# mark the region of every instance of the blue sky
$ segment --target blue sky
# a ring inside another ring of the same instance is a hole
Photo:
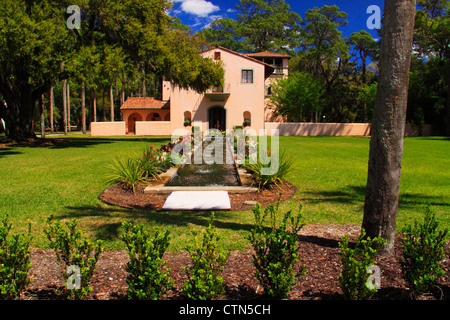
[[[240,0],[171,0],[174,2],[172,10],[169,14],[180,18],[182,23],[189,26],[195,31],[197,31],[208,25],[217,18],[236,18],[236,13],[235,6]],[[306,11],[314,7],[320,7],[324,5],[338,5],[341,11],[345,11],[348,15],[347,19],[349,22],[346,27],[341,29],[343,36],[348,36],[352,33],[364,29],[370,33],[376,39],[376,30],[369,30],[366,25],[366,21],[371,15],[366,13],[367,9],[370,5],[377,5],[383,10],[384,0],[311,0],[307,1],[301,0],[284,0],[291,6],[291,10],[297,12],[303,18]]]

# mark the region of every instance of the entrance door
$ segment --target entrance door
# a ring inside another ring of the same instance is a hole
[[[135,125],[136,121],[142,121],[142,117],[141,115],[137,113],[132,113],[128,118],[127,125],[128,129],[128,133],[131,134],[135,134]]]
[[[213,129],[211,128],[217,129],[221,131],[225,131],[226,129],[226,110],[221,106],[214,106],[216,107],[211,107],[208,112],[209,129]]]

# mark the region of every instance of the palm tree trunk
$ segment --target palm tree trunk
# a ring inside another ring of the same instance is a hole
[[[111,81],[110,88],[110,112],[111,122],[114,122],[114,104],[113,87],[112,83]]]
[[[97,107],[96,92],[97,91],[93,90],[93,122],[97,122]]]
[[[52,85],[50,89],[49,106],[50,111],[49,109],[50,116],[49,114],[50,125],[50,129],[53,134],[54,130],[54,95],[53,91],[54,87]]]
[[[41,138],[45,138],[45,121],[44,106],[43,99],[44,101],[44,96],[42,93],[42,95],[39,99],[40,120],[40,124]]]
[[[81,90],[81,119],[82,133],[85,134],[86,134],[86,117],[85,98],[85,83],[86,82],[82,81]]]
[[[69,80],[67,80],[67,128],[68,132],[72,131],[71,130],[70,126],[71,122],[71,118],[70,114],[71,110],[70,105],[70,87]]]
[[[66,135],[68,134],[67,127],[67,91],[66,80],[63,80],[62,82],[62,86],[63,104],[63,126],[64,134]]]

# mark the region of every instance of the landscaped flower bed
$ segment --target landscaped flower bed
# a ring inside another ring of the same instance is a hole
[[[354,241],[360,230],[359,225],[307,225],[300,231],[299,242],[302,247],[299,265],[305,265],[307,272],[305,276],[300,277],[289,293],[287,300],[316,300],[343,299],[342,292],[339,287],[338,277],[342,268],[339,252],[338,243],[343,234],[349,234],[350,241]],[[87,299],[126,299],[126,265],[129,259],[125,251],[102,252],[92,279],[93,290]],[[258,282],[252,275],[255,269],[251,262],[252,249],[231,252],[223,273],[225,293],[220,299],[259,299],[263,297],[263,291]],[[32,266],[28,274],[32,277],[30,284],[20,298],[26,300],[63,299],[56,294],[56,289],[63,289],[63,283],[54,253],[50,250],[33,249],[31,253],[31,260]],[[398,260],[401,255],[400,243],[397,239],[393,256],[379,257],[375,261],[382,271],[381,288],[373,299],[400,299],[409,300],[411,292],[401,274],[401,268]],[[187,278],[183,271],[183,267],[191,263],[188,252],[166,252],[163,258],[167,260],[167,267],[172,269],[170,277],[174,282],[174,288],[166,292],[160,299],[169,300],[184,298],[181,292],[182,285]],[[443,299],[450,299],[450,275],[448,271],[438,284],[443,291]],[[447,255],[442,264],[446,271],[450,269],[450,261]],[[437,297],[430,295],[422,298],[426,299],[440,299],[440,293],[437,289]],[[446,245],[447,253],[450,246]]]
[[[373,255],[373,249],[380,244],[359,236],[365,233],[356,225],[301,225],[301,215],[287,211],[282,222],[276,222],[274,212],[279,210],[278,206],[269,205],[262,211],[258,205],[253,209],[255,220],[249,239],[253,247],[242,251],[226,252],[218,246],[220,238],[214,226],[214,213],[206,230],[202,232],[203,240],[193,248],[189,249],[190,257],[184,252],[165,252],[170,241],[170,232],[146,232],[141,225],[135,226],[124,221],[125,233],[120,236],[126,244],[128,251],[102,252],[100,240],[93,254],[94,245],[77,230],[75,219],[64,223],[48,221],[49,225],[45,231],[51,244],[52,250],[33,249],[29,258],[28,240],[22,241],[17,234],[9,236],[9,224],[5,218],[0,226],[2,267],[28,270],[29,284],[18,291],[13,291],[13,296],[23,299],[36,299],[78,297],[93,299],[117,299],[130,298],[130,285],[135,286],[131,293],[137,297],[146,298],[135,290],[143,287],[138,283],[145,280],[150,287],[157,285],[146,281],[147,276],[151,280],[157,274],[166,279],[164,285],[151,297],[163,299],[180,299],[192,294],[201,298],[208,285],[214,285],[216,294],[209,296],[218,299],[246,299],[284,297],[291,299],[342,299],[346,297],[361,298],[357,283],[366,285],[372,276],[353,268],[344,268],[354,264],[360,254],[364,261],[375,264],[380,272],[377,282],[379,288],[371,293],[373,299],[448,299],[450,279],[448,272],[450,265],[448,257],[449,244],[443,241],[447,231],[439,229],[432,212],[427,211],[423,222],[404,229],[403,233],[397,235],[394,254],[387,257]],[[84,276],[84,272],[70,275],[71,269],[76,270],[79,266],[67,265],[76,261],[85,265],[80,269],[88,272],[87,283],[77,277]],[[16,286],[5,287],[3,281],[14,278],[14,272],[6,274],[2,272],[2,295]],[[282,268],[289,280],[285,283],[278,273],[267,272],[269,267],[273,272],[281,266],[281,261],[287,265]],[[73,286],[81,283],[83,295],[72,295]],[[19,259],[13,261],[6,259],[5,252],[10,252]],[[347,239],[356,243],[355,251],[347,246]],[[356,295],[343,295],[343,289],[353,291]],[[368,252],[376,257],[374,261],[366,260]],[[416,242],[414,248],[408,248],[411,238]],[[406,258],[410,259],[407,268],[401,262]],[[202,275],[211,271],[210,277],[201,280]],[[436,254],[427,256],[431,247]],[[271,291],[276,288],[282,283],[281,291]],[[283,258],[286,254],[293,256],[291,260]],[[149,270],[138,267],[142,262]],[[214,284],[203,282],[218,279]],[[413,288],[419,281],[423,286]],[[193,278],[192,270],[199,274]],[[137,284],[129,279],[139,279]],[[216,264],[218,268],[208,270]],[[130,264],[130,258],[137,259]],[[198,232],[192,231],[196,238]],[[197,258],[200,264],[196,265]]]

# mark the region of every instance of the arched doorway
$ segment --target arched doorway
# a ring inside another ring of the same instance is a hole
[[[222,106],[212,106],[214,107],[210,107],[208,111],[208,115],[209,129],[217,129],[221,131],[227,130],[226,129],[226,111],[224,107]]]
[[[135,133],[135,125],[136,121],[142,121],[142,116],[138,113],[132,113],[128,118],[128,133]]]

